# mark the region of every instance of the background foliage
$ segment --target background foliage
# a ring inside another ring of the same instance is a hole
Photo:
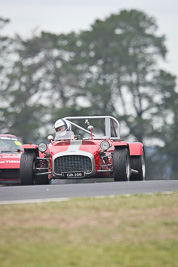
[[[60,117],[72,115],[113,115],[121,122],[121,133],[122,139],[126,138],[131,141],[141,141],[147,146],[147,178],[151,179],[164,178],[178,178],[178,166],[177,162],[178,140],[178,93],[176,89],[176,77],[165,70],[160,69],[160,61],[166,59],[167,49],[165,43],[165,36],[157,34],[158,27],[154,18],[142,12],[135,10],[123,10],[119,13],[111,15],[104,20],[96,20],[89,30],[78,33],[72,32],[68,34],[54,34],[46,32],[41,32],[25,39],[18,35],[13,39],[0,34],[0,132],[5,133],[13,133],[22,138],[23,142],[38,142],[46,138],[47,134],[53,133],[53,123]],[[9,20],[0,18],[0,29],[6,26]]]

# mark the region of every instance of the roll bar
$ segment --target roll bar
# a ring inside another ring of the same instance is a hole
[[[120,125],[119,123],[114,117],[110,116],[74,116],[70,117],[65,117],[64,119],[68,120],[71,124],[80,129],[90,134],[90,132],[84,128],[78,125],[71,121],[72,120],[92,119],[105,119],[105,134],[108,138],[113,139],[120,139]],[[115,133],[115,135],[118,137],[112,137],[111,134],[111,125],[113,126]],[[116,123],[116,127],[114,126],[114,122]],[[94,133],[93,136],[96,136]]]

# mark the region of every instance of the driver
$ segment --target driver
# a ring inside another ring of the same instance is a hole
[[[72,139],[74,138],[74,134],[71,130],[71,126],[69,122],[67,120],[63,119],[60,119],[56,121],[54,126],[56,133],[56,139],[58,139],[63,138],[61,139],[67,138]]]

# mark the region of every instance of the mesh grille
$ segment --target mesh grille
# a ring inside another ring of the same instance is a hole
[[[92,169],[92,165],[91,160],[90,158],[86,156],[76,155],[69,155],[65,156],[62,156],[55,159],[54,164],[54,171],[56,174],[60,174],[63,172],[73,172],[82,171],[86,173],[91,173]]]

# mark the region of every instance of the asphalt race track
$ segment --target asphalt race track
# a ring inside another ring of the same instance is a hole
[[[56,184],[32,186],[10,186],[0,187],[0,204],[19,203],[27,203],[51,201],[59,201],[66,200],[70,198],[83,197],[98,197],[120,195],[127,195],[139,193],[145,193],[149,194],[157,192],[170,193],[178,190],[178,180],[153,180],[155,181],[133,182],[109,182],[95,183],[61,184]]]

